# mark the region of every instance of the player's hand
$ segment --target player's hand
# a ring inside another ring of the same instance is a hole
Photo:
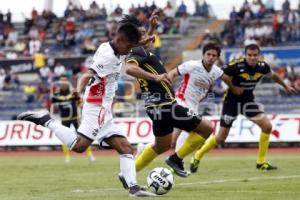
[[[149,35],[151,36],[147,35],[145,36],[144,36],[142,40],[139,41],[138,46],[143,46],[148,44],[149,43],[153,42],[155,38],[155,36],[153,35]]]
[[[72,91],[72,95],[75,97],[80,97],[80,96],[79,92],[75,89]]]
[[[285,87],[285,90],[288,95],[292,95],[297,93],[297,90],[294,88],[290,86],[286,86],[288,87]]]
[[[149,20],[149,22],[151,27],[156,28],[158,24],[159,17],[156,13],[155,10],[150,17]]]
[[[239,96],[240,95],[244,92],[243,88],[235,86],[232,88],[231,89],[232,93]]]
[[[170,85],[172,85],[172,82],[169,78],[167,74],[168,73],[166,73],[162,74],[156,75],[155,80],[157,82],[161,82],[161,81],[165,82]]]

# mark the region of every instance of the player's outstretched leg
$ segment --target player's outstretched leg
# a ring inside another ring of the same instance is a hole
[[[65,144],[71,149],[76,145],[77,141],[77,132],[72,129],[68,127],[64,126],[57,122],[53,119],[51,119],[49,112],[45,110],[42,110],[38,111],[30,111],[24,112],[18,115],[17,119],[20,120],[29,121],[35,123],[35,124],[44,126],[48,128],[53,131],[56,136],[61,140],[63,144]],[[83,152],[85,149],[82,148]],[[81,149],[80,151],[77,152],[81,152]]]

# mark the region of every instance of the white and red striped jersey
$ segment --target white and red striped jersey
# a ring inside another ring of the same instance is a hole
[[[108,109],[111,109],[112,104],[118,84],[117,81],[121,71],[122,63],[120,56],[117,55],[109,42],[107,42],[100,45],[95,54],[92,60],[92,65],[91,63],[90,69],[94,71],[95,75],[91,78],[89,83],[85,90],[84,98],[84,102],[87,103],[102,106]]]
[[[217,66],[213,65],[210,71],[207,71],[203,64],[202,60],[194,60],[185,62],[177,67],[178,74],[183,76],[183,79],[176,93],[176,98],[178,103],[191,109],[195,112],[197,112],[199,103],[206,97],[209,91],[213,88],[215,80],[216,80],[222,76],[224,72]]]

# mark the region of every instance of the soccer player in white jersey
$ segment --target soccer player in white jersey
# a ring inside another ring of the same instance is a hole
[[[232,84],[229,76],[225,75],[222,69],[215,65],[215,63],[219,57],[221,52],[221,48],[217,44],[213,43],[207,43],[203,48],[203,60],[194,60],[185,62],[180,65],[169,72],[168,75],[171,80],[173,80],[179,76],[183,76],[183,79],[181,83],[179,88],[176,93],[176,101],[181,105],[189,108],[191,112],[198,114],[199,106],[201,101],[207,96],[208,92],[212,90],[215,81],[220,78],[228,85],[231,90],[238,94],[241,92],[241,88],[236,87]],[[177,151],[188,137],[189,133],[182,131],[176,128],[174,132],[173,132],[175,140],[177,138],[175,151]]]
[[[80,94],[86,86],[84,97],[84,103],[82,113],[82,121],[76,133],[71,129],[62,125],[49,117],[49,113],[44,111],[30,111],[22,113],[18,116],[18,119],[30,121],[43,126],[47,127],[52,130],[57,137],[72,150],[79,153],[84,152],[91,144],[95,139],[100,143],[104,141],[116,150],[120,155],[120,169],[126,182],[129,187],[129,196],[155,196],[153,194],[143,190],[138,186],[136,178],[136,171],[133,156],[134,150],[126,138],[124,133],[117,128],[119,127],[113,124],[112,117],[112,112],[111,110],[113,98],[117,87],[117,80],[119,76],[121,68],[121,60],[120,56],[128,54],[131,49],[139,43],[140,34],[136,25],[128,22],[122,21],[116,31],[116,35],[112,41],[101,44],[97,50],[93,58],[93,62],[90,67],[87,73],[81,77],[78,83],[76,92]]]

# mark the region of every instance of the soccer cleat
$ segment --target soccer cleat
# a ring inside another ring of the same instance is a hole
[[[261,164],[256,164],[256,168],[259,170],[268,170],[266,171],[271,170],[277,170],[277,167],[270,164],[271,163],[265,162]]]
[[[19,120],[29,121],[35,123],[35,124],[44,126],[49,120],[51,120],[50,116],[48,111],[42,110],[40,111],[30,111],[24,112],[18,115],[17,118]]]
[[[184,168],[182,160],[176,160],[171,157],[173,156],[168,156],[170,157],[167,157],[165,161],[167,165],[171,167],[175,174],[176,174],[181,177],[188,177],[188,173],[184,170]]]
[[[121,172],[118,174],[119,181],[122,183],[123,188],[127,190],[128,189],[129,189],[128,185],[124,177]],[[144,187],[140,187],[141,190],[146,191],[146,188]]]
[[[119,173],[118,176],[119,179],[122,184],[123,188],[127,190],[128,189],[129,189],[128,185],[123,175],[121,174],[123,173]]]
[[[137,185],[130,187],[129,190],[129,196],[134,197],[152,197],[157,196],[156,194],[146,191],[141,188]]]
[[[200,162],[200,160],[198,160],[193,157],[191,160],[190,165],[190,169],[191,173],[196,173],[198,169],[198,166]]]

